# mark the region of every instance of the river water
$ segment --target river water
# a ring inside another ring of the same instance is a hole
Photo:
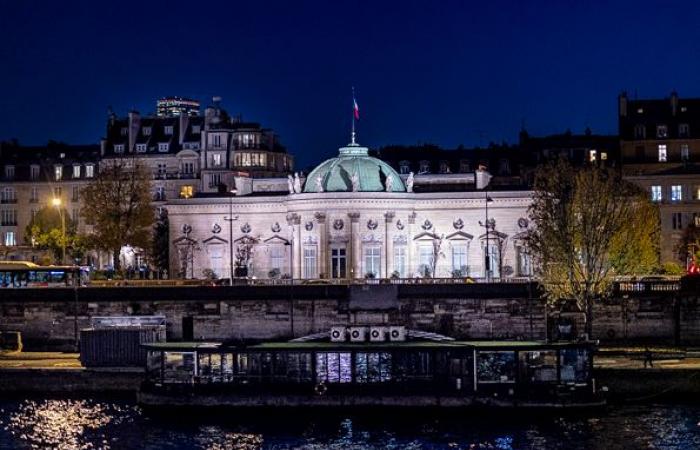
[[[75,449],[314,449],[567,449],[700,449],[700,405],[676,405],[660,404],[610,407],[605,411],[567,415],[555,414],[545,415],[492,413],[487,415],[461,412],[437,417],[419,411],[397,416],[393,413],[345,415],[341,413],[305,415],[283,412],[236,416],[231,411],[203,414],[183,413],[166,416],[147,414],[133,402],[94,398],[53,399],[35,398],[31,399],[0,399],[0,449],[48,448]]]

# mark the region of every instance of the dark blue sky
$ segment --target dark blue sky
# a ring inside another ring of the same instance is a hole
[[[127,1],[85,2],[0,0],[0,139],[18,138],[24,144],[40,144],[52,139],[75,143],[97,142],[104,132],[108,104],[121,116],[133,107],[145,114],[153,111],[157,97],[168,95],[192,96],[208,103],[212,95],[222,95],[225,108],[275,129],[302,167],[336,153],[337,147],[349,141],[350,85],[355,85],[362,115],[358,140],[372,147],[395,143],[430,142],[446,146],[487,144],[489,140],[515,142],[522,120],[533,135],[583,129],[588,125],[596,132],[613,133],[616,128],[616,96],[623,88],[642,97],[666,96],[674,88],[683,96],[700,96],[700,2],[650,1],[611,2],[583,1],[356,1],[134,2]]]

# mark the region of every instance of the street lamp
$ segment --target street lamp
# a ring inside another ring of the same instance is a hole
[[[229,222],[229,252],[230,274],[230,286],[233,286],[234,273],[233,258],[233,221],[237,221],[238,216],[233,217],[233,197],[236,195],[237,191],[235,188],[229,191],[229,213],[228,217],[224,216],[224,220]]]
[[[485,166],[480,165],[475,174],[476,189],[484,189],[485,199],[485,223],[479,222],[480,225],[486,228],[485,268],[485,273],[487,281],[491,281],[491,273],[492,275],[489,241],[489,237],[490,229],[495,225],[495,221],[489,220],[488,213],[488,203],[493,201],[488,194],[488,186],[492,177],[490,173],[487,171]]]
[[[62,202],[60,197],[54,197],[52,200],[52,205],[57,208],[61,219],[62,239],[62,253],[61,264],[65,264],[66,242],[65,219],[61,206]]]

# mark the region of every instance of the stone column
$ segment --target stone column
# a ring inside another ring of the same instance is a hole
[[[292,278],[297,279],[301,278],[301,234],[300,225],[301,219],[298,214],[294,213],[287,216],[288,223],[292,228],[292,263],[291,272]]]
[[[418,261],[413,261],[418,255],[414,248],[414,244],[413,239],[415,231],[414,228],[415,228],[416,212],[409,213],[408,219],[407,230],[408,228],[407,237],[407,276],[412,279],[414,275],[417,270],[418,266]]]
[[[389,261],[393,261],[393,234],[391,228],[395,214],[393,211],[389,211],[384,214],[385,220],[385,234],[384,238],[385,242],[384,247],[384,278],[390,278],[393,271],[393,264]]]
[[[350,259],[350,278],[363,278],[361,262],[361,247],[359,227],[360,212],[352,212],[348,214],[351,222],[351,227],[350,246],[351,250]]]
[[[320,278],[323,274],[327,278],[329,278],[328,267],[328,239],[326,225],[326,214],[322,212],[315,212],[315,218],[318,224],[319,247],[318,264],[318,274]]]

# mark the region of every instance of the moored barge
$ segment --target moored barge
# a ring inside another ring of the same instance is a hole
[[[410,340],[398,342],[274,342],[243,346],[227,346],[220,343],[152,343],[144,345],[148,353],[147,378],[139,393],[139,404],[149,407],[193,406],[236,407],[430,407],[453,408],[464,407],[577,408],[603,406],[604,400],[599,393],[592,375],[592,359],[596,344],[589,342],[548,343],[520,341],[456,341],[446,338],[437,340]]]

